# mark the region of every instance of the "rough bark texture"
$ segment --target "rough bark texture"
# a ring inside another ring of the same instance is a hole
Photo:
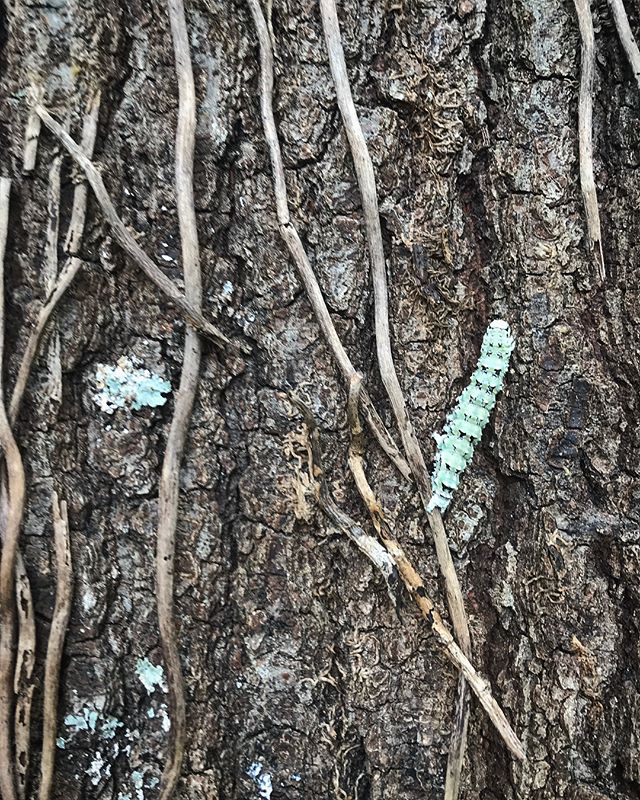
[[[474,701],[462,793],[465,800],[630,800],[640,793],[639,719],[640,494],[638,457],[640,197],[640,96],[604,3],[594,10],[597,54],[594,111],[595,163],[608,281],[599,289],[587,247],[577,159],[578,29],[572,0],[497,0],[385,3],[344,1],[339,10],[353,90],[376,169],[390,283],[394,354],[417,432],[426,445],[472,369],[484,327],[497,314],[509,320],[517,337],[514,365],[491,425],[446,519],[469,612],[474,655],[527,749],[528,762],[515,766]],[[410,605],[394,614],[384,584],[354,547],[329,526],[314,504],[297,416],[281,394],[292,388],[308,398],[321,424],[335,491],[350,514],[367,521],[346,471],[345,392],[277,232],[270,168],[259,116],[257,45],[244,3],[196,0],[186,3],[199,104],[195,184],[206,316],[253,346],[253,354],[227,363],[208,343],[183,470],[176,570],[176,605],[187,692],[188,744],[179,798],[429,799],[441,798],[457,677]],[[42,356],[16,432],[26,466],[29,497],[22,542],[37,609],[39,679],[55,594],[50,499],[54,488],[68,502],[76,597],[64,657],[54,798],[155,798],[167,741],[166,696],[146,663],[161,664],[154,596],[154,557],[159,470],[173,404],[107,414],[94,402],[96,367],[129,356],[178,387],[185,326],[111,241],[92,199],[81,254],[85,265],[57,315],[64,390],[60,404],[47,398],[51,364]],[[1,171],[14,179],[6,271],[8,308],[6,380],[10,389],[42,296],[48,173],[58,146],[43,129],[34,173],[21,176],[28,85],[44,85],[44,100],[79,140],[82,110],[96,86],[103,97],[95,156],[116,206],[145,249],[178,283],[182,274],[172,168],[178,94],[165,3],[145,0],[22,2],[0,10]],[[277,77],[276,109],[292,210],[350,354],[392,428],[377,375],[362,211],[330,78],[316,3],[277,2],[273,9]],[[444,608],[434,552],[417,497],[370,441],[369,472],[401,538]],[[76,171],[65,156],[62,175],[61,240],[66,232]],[[37,775],[41,692],[37,687],[33,763]],[[638,10],[627,2],[632,30],[640,30]]]

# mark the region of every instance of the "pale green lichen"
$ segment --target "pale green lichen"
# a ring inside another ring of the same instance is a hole
[[[108,778],[111,774],[111,765],[105,761],[100,751],[97,751],[89,766],[86,768],[85,772],[90,778],[91,783],[96,787],[103,777]]]
[[[136,770],[131,773],[131,780],[135,789],[137,793],[141,793],[144,785],[144,773]]]
[[[146,656],[144,659],[138,659],[136,666],[136,672],[140,680],[146,689],[148,694],[152,694],[156,688],[160,688],[165,694],[168,690],[164,677],[164,672],[162,666],[152,664]]]
[[[91,733],[98,733],[100,737],[106,740],[113,740],[119,727],[123,727],[123,723],[115,717],[108,715],[103,715],[101,711],[94,705],[87,704],[75,713],[71,713],[64,717],[63,723],[69,730],[69,736],[66,740],[62,737],[57,738],[57,746],[61,749],[65,748],[66,741],[72,740],[76,734],[82,731],[87,731]]]
[[[145,796],[144,789],[154,789],[159,783],[159,778],[152,776],[148,776],[147,772],[154,768],[146,766],[132,771],[129,778],[126,782],[130,784],[132,788],[121,791],[116,800],[144,800]]]
[[[82,732],[96,742],[103,740],[95,750],[91,749],[92,757],[84,771],[92,785],[96,786],[111,778],[113,760],[126,757],[133,769],[127,779],[119,782],[117,800],[145,800],[145,792],[159,785],[159,778],[154,775],[155,767],[140,763],[138,744],[141,738],[140,730],[127,728],[124,723],[115,717],[104,713],[106,697],[98,696],[91,701],[82,703],[76,696],[73,713],[66,714],[63,721],[68,731],[67,739],[59,736],[56,742],[58,748],[66,749],[68,743]],[[167,688],[162,667],[154,664],[147,658],[137,660],[136,673],[150,696],[157,689],[167,693]],[[166,703],[155,703],[156,707],[147,709],[146,714],[150,719],[155,718],[159,720],[165,733],[171,728]],[[83,741],[83,747],[87,749],[92,746]],[[123,738],[130,743],[124,745]]]
[[[115,718],[110,716],[105,719],[101,727],[101,736],[106,739],[112,739],[115,737],[117,729],[123,726],[123,723]]]
[[[72,729],[73,732],[85,730],[95,731],[100,715],[98,711],[94,708],[84,706],[78,714],[69,714],[64,719],[64,725]]]
[[[156,407],[164,405],[166,401],[165,395],[172,390],[170,383],[146,369],[136,367],[128,357],[121,357],[115,366],[98,364],[96,369],[95,382],[98,392],[92,397],[104,413],[113,414],[118,408],[130,408],[134,410],[139,410],[144,407]]]

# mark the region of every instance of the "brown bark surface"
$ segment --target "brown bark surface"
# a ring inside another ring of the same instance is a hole
[[[577,130],[580,42],[573,0],[488,0],[373,2],[344,1],[338,7],[352,88],[376,172],[389,282],[394,357],[414,426],[430,460],[432,437],[473,369],[484,327],[497,315],[508,320],[518,340],[505,392],[445,520],[469,615],[473,656],[527,750],[527,763],[515,765],[474,699],[461,797],[465,800],[632,800],[640,795],[639,715],[640,513],[638,394],[640,390],[640,96],[605,3],[593,9],[596,35],[594,150],[607,281],[598,287],[597,266],[588,252],[579,176]],[[208,341],[181,477],[176,566],[176,611],[187,696],[187,746],[179,799],[436,800],[442,796],[457,677],[409,601],[394,612],[383,579],[319,511],[311,484],[299,415],[284,397],[291,389],[308,401],[320,423],[332,488],[346,512],[369,524],[347,469],[346,393],[278,233],[269,160],[260,123],[257,42],[245,3],[193,0],[186,3],[198,104],[195,192],[206,317],[253,352],[228,360]],[[44,343],[15,432],[27,472],[28,499],[21,544],[36,603],[38,653],[29,798],[37,796],[43,668],[55,594],[52,490],[68,503],[75,599],[63,659],[54,791],[55,800],[155,800],[167,746],[166,696],[161,685],[148,692],[139,677],[139,661],[162,665],[154,591],[154,558],[159,474],[174,404],[105,414],[94,401],[96,367],[128,356],[178,387],[186,325],[112,240],[91,195],[79,274],[56,315],[63,396],[50,389],[58,374],[57,349]],[[0,168],[13,179],[6,265],[7,330],[5,380],[10,393],[24,346],[43,299],[49,169],[59,145],[43,127],[34,172],[21,175],[29,86],[42,86],[45,103],[79,141],[83,110],[97,88],[103,98],[94,159],[119,212],[143,248],[183,290],[174,178],[177,85],[166,5],[158,0],[14,1],[0,7]],[[276,0],[272,15],[276,60],[275,106],[291,209],[346,347],[390,430],[394,423],[377,374],[368,257],[359,195],[329,71],[317,3]],[[396,533],[445,611],[435,555],[418,496],[368,436],[368,474]],[[78,173],[66,155],[62,163],[60,258]],[[631,28],[640,34],[638,8],[627,2]]]

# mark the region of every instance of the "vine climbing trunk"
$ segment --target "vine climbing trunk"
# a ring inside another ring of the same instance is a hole
[[[640,97],[636,66],[640,19],[636,3],[470,0],[340,3],[203,0],[0,3],[0,179],[11,182],[4,265],[1,444],[6,471],[0,577],[0,792],[3,800],[169,800],[357,800],[635,800],[640,791],[637,671],[640,562],[638,459],[640,200]],[[439,434],[476,368],[484,332],[495,319],[507,322],[516,343],[496,403],[442,516],[426,514]],[[323,452],[320,471],[294,396],[308,411]],[[35,661],[25,640],[26,619],[35,622]]]
[[[188,326],[185,337],[182,371],[162,467],[159,490],[156,565],[156,589],[160,638],[167,671],[170,717],[169,751],[167,755],[160,785],[161,800],[169,800],[173,797],[180,775],[185,749],[186,725],[185,691],[174,612],[176,529],[180,501],[179,494],[181,466],[198,385],[202,353],[200,334],[194,327]],[[202,314],[202,286],[193,183],[193,169],[196,123],[196,100],[185,11],[182,0],[168,0],[167,5],[170,18],[179,95],[178,118],[175,145],[175,186],[186,300]]]

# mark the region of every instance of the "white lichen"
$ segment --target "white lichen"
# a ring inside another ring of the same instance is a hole
[[[270,800],[273,791],[272,778],[271,774],[265,771],[262,762],[255,761],[247,768],[246,773],[254,782],[258,789],[259,797],[263,800]]]
[[[122,356],[115,366],[102,364],[97,365],[95,377],[95,385],[99,391],[93,395],[93,399],[103,412],[113,414],[117,409],[124,408],[139,410],[144,407],[156,407],[164,405],[166,401],[165,395],[172,390],[170,383],[146,369],[135,367],[131,359]]]

